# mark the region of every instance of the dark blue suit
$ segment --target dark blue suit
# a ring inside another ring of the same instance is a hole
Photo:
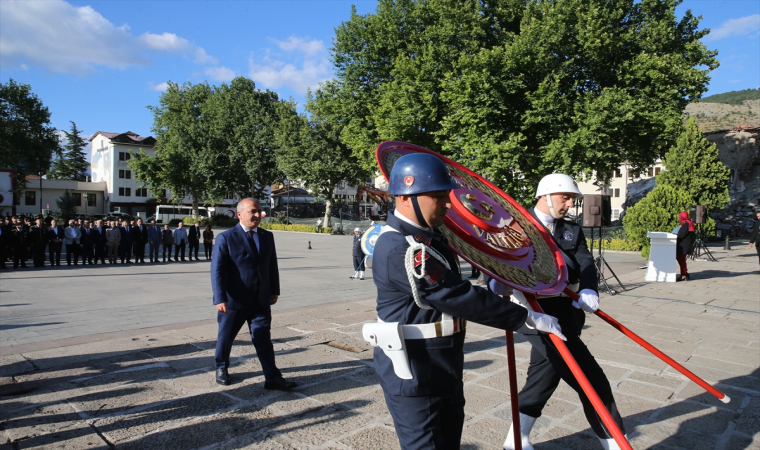
[[[279,273],[274,239],[272,233],[259,228],[257,232],[259,237],[258,249],[239,224],[216,237],[216,250],[211,266],[211,280],[214,305],[227,302],[227,314],[217,313],[217,319],[219,328],[215,359],[217,368],[229,368],[229,357],[233,342],[244,323],[248,323],[251,337],[266,379],[280,378],[281,375],[275,364],[274,351],[270,336],[271,320],[271,311],[270,306],[271,296],[280,294]]]
[[[157,225],[149,225],[147,230],[147,234],[149,245],[149,259],[151,262],[158,261],[160,244],[161,243],[162,231]]]
[[[455,256],[440,233],[417,228],[390,214],[386,224],[400,232],[384,232],[378,239],[374,251],[373,276],[378,291],[377,306],[378,318],[386,322],[400,322],[404,324],[425,324],[441,321],[442,313],[505,330],[517,330],[525,323],[527,310],[461,278]],[[458,449],[464,420],[463,369],[465,331],[449,336],[427,339],[409,339],[405,341],[413,380],[400,379],[394,372],[392,362],[378,347],[374,351],[374,366],[385,395],[386,403],[391,413],[402,449]],[[447,269],[432,256],[425,260],[427,277],[416,281],[421,303],[435,309],[421,309],[415,304],[404,264],[405,254],[409,246],[405,235],[414,236],[417,242],[425,243],[446,258],[451,269]]]
[[[122,264],[127,260],[131,260],[131,251],[133,239],[133,234],[129,226],[126,227],[122,225],[119,229],[121,237],[119,249],[119,253]]]
[[[96,226],[95,228],[84,228],[81,230],[82,236],[80,241],[82,246],[82,255],[83,263],[93,264],[93,261],[96,255],[95,252],[100,236]]]

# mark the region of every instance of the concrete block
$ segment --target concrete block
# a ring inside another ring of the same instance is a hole
[[[463,435],[481,442],[488,443],[490,448],[499,448],[503,443],[508,433],[511,422],[489,417],[487,416],[479,420],[470,422],[464,426]]]
[[[55,403],[3,414],[0,418],[0,424],[5,431],[11,442],[17,442],[32,437],[65,430],[83,424],[82,419],[71,406],[63,403]]]
[[[655,417],[655,421],[665,421],[679,426],[679,430],[690,430],[698,433],[702,433],[712,435],[719,435],[726,431],[730,422],[733,418],[733,412],[725,410],[720,410],[716,408],[688,401],[676,401],[660,408]]]
[[[177,398],[183,395],[181,391],[173,389],[168,384],[161,381],[151,381],[142,383],[135,383],[119,387],[111,390],[89,393],[71,398],[68,402],[89,419],[94,419],[121,413],[130,410]]]
[[[742,432],[757,437],[760,430],[760,397],[756,396],[752,396],[749,404],[744,409],[743,413],[736,422],[736,431]]]
[[[349,411],[339,405],[329,405],[278,423],[271,428],[271,432],[276,433],[287,439],[295,442],[297,447],[319,446],[333,439],[340,440],[352,434],[355,430],[368,424],[367,416],[353,411]]]
[[[33,436],[25,440],[18,442],[14,448],[21,450],[108,450],[112,448],[87,424],[80,422],[77,426],[64,430]]]
[[[400,445],[396,435],[395,430],[380,426],[360,430],[354,434],[340,440],[340,443],[353,450],[375,450],[379,449],[390,450],[400,449]]]
[[[340,403],[351,398],[361,398],[363,393],[370,392],[373,388],[359,381],[346,376],[336,378],[332,377],[327,381],[298,389],[299,393],[310,397],[324,404],[333,404]]]
[[[663,402],[671,398],[674,393],[673,389],[662,388],[627,380],[619,383],[614,389],[626,393]]]
[[[676,389],[682,385],[687,379],[682,376],[677,377],[666,375],[655,375],[634,371],[627,375],[628,379],[657,385],[673,389]]]
[[[20,354],[13,354],[9,355],[4,355],[0,356],[0,377],[4,377],[17,375],[34,370],[35,368],[25,357]]]
[[[479,387],[473,384],[469,384],[464,386],[464,394],[466,401],[465,410],[468,414],[477,415],[490,410],[501,406],[509,402],[509,394],[503,391]]]
[[[486,352],[478,352],[467,356],[464,363],[464,371],[471,371],[477,373],[491,373],[502,369],[508,366],[506,354],[499,356]]]

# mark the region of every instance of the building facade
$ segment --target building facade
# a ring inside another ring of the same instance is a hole
[[[57,180],[41,179],[37,175],[26,176],[27,184],[26,189],[22,192],[19,203],[16,207],[16,214],[42,214],[47,215],[47,209],[51,212],[58,212],[57,200],[68,190],[75,198],[78,214],[95,215],[105,215],[108,211],[105,199],[108,195],[105,182],[85,182],[70,180]],[[10,214],[11,208],[4,210],[0,208],[0,215]]]

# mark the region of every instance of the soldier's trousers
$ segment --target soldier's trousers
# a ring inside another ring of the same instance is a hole
[[[402,450],[459,450],[464,418],[464,409],[465,399],[463,393],[463,384],[459,383],[459,387],[451,391],[437,395],[413,397],[390,395],[384,391],[386,404],[394,420],[394,425]]]
[[[561,379],[577,392],[580,398],[587,420],[598,437],[609,440],[612,436],[603,425],[592,404],[585,394],[572,373],[546,334],[525,335],[531,346],[531,355],[525,385],[518,395],[520,413],[533,417],[539,417],[543,408],[556,389]],[[567,340],[565,344],[622,432],[625,433],[622,419],[618,411],[608,379],[580,337],[580,330],[583,324],[584,317],[582,312],[572,307],[570,299],[565,297],[538,300],[544,312],[557,318]]]
[[[119,243],[107,243],[106,246],[107,251],[107,255],[109,262],[114,263],[117,261],[119,250]]]
[[[45,263],[45,246],[39,247],[41,246],[37,246],[33,248],[33,257],[34,267],[44,267]]]

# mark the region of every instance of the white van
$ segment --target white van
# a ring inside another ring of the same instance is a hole
[[[192,217],[192,207],[181,205],[180,206],[174,205],[157,205],[156,209],[155,220],[165,224],[174,219],[182,220],[186,217]],[[198,207],[199,218],[205,218],[209,217],[208,211],[206,207]]]

